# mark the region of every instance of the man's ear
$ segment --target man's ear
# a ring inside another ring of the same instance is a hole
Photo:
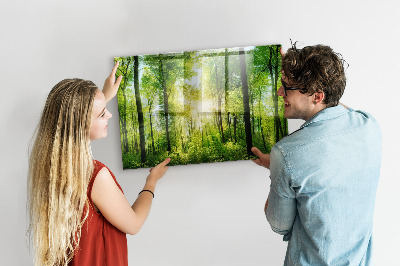
[[[312,97],[313,97],[313,103],[315,104],[322,103],[325,97],[324,93],[322,92],[318,92],[314,93]]]

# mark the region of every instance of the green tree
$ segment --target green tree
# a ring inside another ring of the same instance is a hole
[[[250,115],[249,96],[248,89],[247,72],[246,65],[245,52],[243,48],[239,48],[239,52],[241,71],[242,90],[243,98],[244,118],[246,139],[247,153],[249,155],[251,155],[252,141],[252,136],[250,119]]]
[[[126,93],[126,89],[131,83],[133,78],[133,74],[130,67],[133,62],[133,57],[121,57],[116,59],[116,61],[121,61],[117,71],[116,75],[123,75],[123,79],[122,79],[120,88],[122,92],[123,98],[123,103],[119,104],[119,108],[120,120],[122,131],[122,144],[125,153],[129,152],[129,149],[127,133],[127,129],[126,125],[127,121],[127,102],[128,104]]]
[[[138,56],[134,56],[134,85],[136,104],[138,117],[139,129],[140,141],[141,161],[144,164],[146,160],[145,137],[144,134],[144,121],[143,114],[142,105],[139,87],[139,58]]]

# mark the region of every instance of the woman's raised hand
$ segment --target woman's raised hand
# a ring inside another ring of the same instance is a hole
[[[117,61],[111,73],[107,78],[105,81],[102,92],[104,93],[106,103],[114,97],[117,93],[119,87],[123,77],[121,74],[117,79],[117,81],[115,78],[116,72],[119,65],[119,61]]]

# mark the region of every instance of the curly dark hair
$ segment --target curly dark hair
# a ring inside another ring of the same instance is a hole
[[[337,106],[346,86],[346,78],[344,68],[344,64],[348,65],[346,61],[342,58],[341,54],[335,52],[328,46],[323,45],[307,46],[301,49],[297,49],[296,41],[282,58],[282,68],[289,82],[295,84],[296,87],[303,89],[298,90],[302,93],[308,93],[311,95],[317,92],[323,92],[325,96],[324,103],[328,107]]]

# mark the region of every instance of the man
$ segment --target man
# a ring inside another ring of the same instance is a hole
[[[283,98],[285,105],[284,114],[286,118],[301,119],[306,121],[299,129],[281,140],[272,148],[270,155],[262,153],[253,146],[252,150],[259,158],[253,162],[270,169],[271,186],[265,209],[267,219],[273,231],[283,235],[283,241],[289,241],[284,265],[371,265],[371,259],[373,214],[376,190],[379,178],[381,157],[381,133],[376,120],[368,113],[353,110],[338,103],[345,89],[346,81],[343,64],[344,60],[329,47],[319,45],[297,49],[295,43],[282,58],[282,84],[277,93]]]

